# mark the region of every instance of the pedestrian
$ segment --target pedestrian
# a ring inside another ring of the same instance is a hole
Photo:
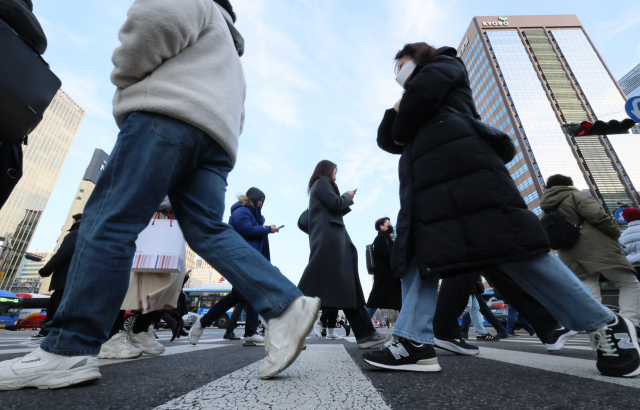
[[[581,226],[578,240],[570,247],[557,250],[559,259],[583,282],[597,301],[602,302],[599,280],[601,276],[615,283],[619,291],[620,314],[638,326],[640,322],[640,284],[632,265],[623,253],[619,242],[620,230],[611,216],[605,212],[600,203],[589,194],[580,191],[574,187],[572,179],[567,176],[557,174],[550,176],[547,180],[545,191],[540,204],[541,209],[546,213],[555,210],[571,224]]]
[[[625,220],[628,224],[627,229],[623,232],[619,238],[619,241],[622,246],[622,249],[628,260],[632,265],[636,273],[636,277],[640,280],[640,209],[634,208],[625,208],[622,213]]]
[[[244,238],[247,243],[268,261],[270,261],[270,253],[268,235],[278,233],[279,229],[275,225],[265,226],[265,218],[262,214],[262,208],[267,196],[259,189],[252,186],[244,195],[240,195],[237,202],[231,208],[231,215],[229,219],[229,225]],[[231,293],[224,297],[203,316],[196,321],[189,331],[189,341],[195,346],[203,333],[203,329],[212,325],[217,318],[233,306],[247,301],[240,291],[234,288]],[[264,346],[264,338],[258,334],[258,314],[249,303],[245,303],[247,314],[243,346]]]
[[[46,337],[49,333],[47,325],[55,315],[60,305],[65,290],[69,268],[76,248],[76,244],[78,236],[78,231],[80,227],[83,213],[79,213],[72,216],[72,224],[67,234],[64,238],[57,251],[39,271],[40,277],[47,277],[51,276],[51,279],[48,290],[52,292],[48,302],[46,311],[47,315],[41,326],[40,332],[30,338],[30,342],[35,345],[39,345]]]
[[[566,328],[588,332],[598,356],[597,367],[604,375],[632,377],[640,373],[640,349],[633,323],[598,304],[582,284],[549,250],[547,237],[536,215],[529,211],[504,164],[515,156],[515,147],[507,135],[487,131],[472,121],[480,118],[476,110],[465,65],[452,47],[435,48],[424,43],[406,44],[396,55],[398,82],[406,91],[393,108],[386,111],[378,132],[378,145],[387,152],[401,155],[399,166],[401,208],[396,225],[398,232],[392,255],[392,268],[396,275],[403,278],[403,305],[393,332],[394,338],[381,351],[364,353],[365,362],[375,366],[392,369],[418,371],[440,371],[434,348],[433,322],[439,278],[498,266],[546,307]],[[623,343],[613,335],[620,336],[631,343]]]
[[[241,302],[240,302],[234,306],[234,310],[231,315],[228,323],[225,329],[225,332],[222,339],[229,340],[242,340],[235,335],[234,331],[238,325],[238,321],[242,312],[247,309],[247,304],[246,300]],[[260,332],[257,333],[260,334]]]
[[[515,329],[516,319],[519,320],[524,330],[528,332],[530,336],[535,336],[535,331],[523,315],[518,312],[513,306],[509,305],[508,309],[506,331],[510,337],[518,337],[519,335],[515,333]]]
[[[235,15],[228,0],[135,0],[119,33],[121,45],[114,51],[112,81],[117,87],[114,99],[114,114],[120,133],[108,162],[85,207],[83,225],[79,231],[77,249],[70,268],[65,295],[56,315],[49,324],[50,333],[38,349],[25,357],[0,362],[0,389],[15,389],[27,387],[54,388],[97,380],[100,376],[96,355],[105,341],[126,293],[138,234],[146,227],[158,204],[168,194],[186,239],[192,249],[234,285],[268,323],[265,346],[267,356],[257,372],[261,378],[271,378],[291,365],[300,353],[320,306],[320,300],[305,297],[286,277],[222,220],[227,178],[236,161],[238,142],[244,119],[245,82],[240,57],[244,51],[243,39],[234,25]],[[38,360],[39,366],[29,365]]]
[[[301,216],[298,223],[299,228],[309,235],[310,253],[309,262],[298,285],[304,295],[319,297],[322,301],[323,312],[327,309],[342,309],[351,326],[357,341],[359,348],[367,348],[384,343],[388,337],[376,331],[365,309],[365,301],[359,277],[357,263],[357,251],[347,232],[343,217],[351,211],[350,207],[354,202],[355,190],[341,194],[336,183],[337,165],[330,161],[324,160],[318,163],[310,179],[308,187],[309,207]]]
[[[469,319],[473,322],[474,331],[476,334],[476,340],[481,341],[497,341],[508,338],[507,331],[500,321],[493,313],[486,303],[482,295],[484,292],[484,286],[480,278],[480,273],[474,273],[475,281],[471,287],[471,294],[467,305],[468,313],[464,315],[461,329],[462,337],[468,339],[468,332],[470,324]],[[496,332],[496,336],[489,334],[486,330],[484,324],[485,319],[493,327]],[[438,319],[438,308],[436,308],[436,318],[434,321]],[[447,281],[451,279],[444,279],[443,282]]]
[[[375,223],[375,228],[378,233],[373,243],[372,252],[375,266],[374,273],[373,286],[368,299],[366,307],[370,320],[378,309],[385,309],[400,310],[402,305],[402,299],[401,280],[395,277],[391,269],[390,261],[394,241],[391,235],[394,229],[388,217],[379,218]]]

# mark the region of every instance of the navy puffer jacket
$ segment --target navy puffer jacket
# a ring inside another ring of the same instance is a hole
[[[265,220],[261,213],[261,207],[255,207],[251,201],[246,196],[240,196],[238,201],[231,208],[231,215],[229,219],[229,224],[254,248],[270,261],[270,253],[269,249],[268,236],[271,231],[270,226],[264,226]]]

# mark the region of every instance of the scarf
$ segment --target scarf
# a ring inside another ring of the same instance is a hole
[[[390,234],[386,231],[379,231],[382,233],[388,237],[388,239],[392,242],[390,243],[394,243],[394,241]]]

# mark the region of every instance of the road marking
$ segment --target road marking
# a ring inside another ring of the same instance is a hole
[[[530,353],[526,352],[508,350],[504,349],[482,348],[480,353],[477,358],[497,361],[564,374],[615,384],[636,388],[640,389],[640,378],[620,378],[608,377],[601,375],[597,369],[595,360],[591,360],[572,358],[555,355]]]
[[[5,354],[25,353],[29,353],[36,349],[35,347],[30,347],[32,348],[12,349],[6,349],[0,350],[0,355]]]
[[[157,410],[202,409],[262,409],[271,408],[286,409],[331,408],[373,410],[391,410],[380,394],[353,361],[343,345],[315,345],[308,345],[306,350],[302,351],[296,362],[272,380],[259,380],[257,371],[262,361],[256,362],[156,408]]]
[[[158,355],[149,355],[143,354],[143,355],[133,359],[99,359],[99,365],[102,366],[121,363],[126,362],[130,362],[147,359],[160,358],[164,356],[168,356],[178,354],[189,353],[197,351],[212,349],[221,347],[230,346],[230,345],[185,345],[181,346],[173,346],[165,348],[164,354]]]

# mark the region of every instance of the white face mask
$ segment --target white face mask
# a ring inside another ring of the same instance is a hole
[[[401,70],[397,73],[396,80],[400,86],[404,88],[405,83],[417,66],[414,62],[415,61],[410,61],[403,66]]]

